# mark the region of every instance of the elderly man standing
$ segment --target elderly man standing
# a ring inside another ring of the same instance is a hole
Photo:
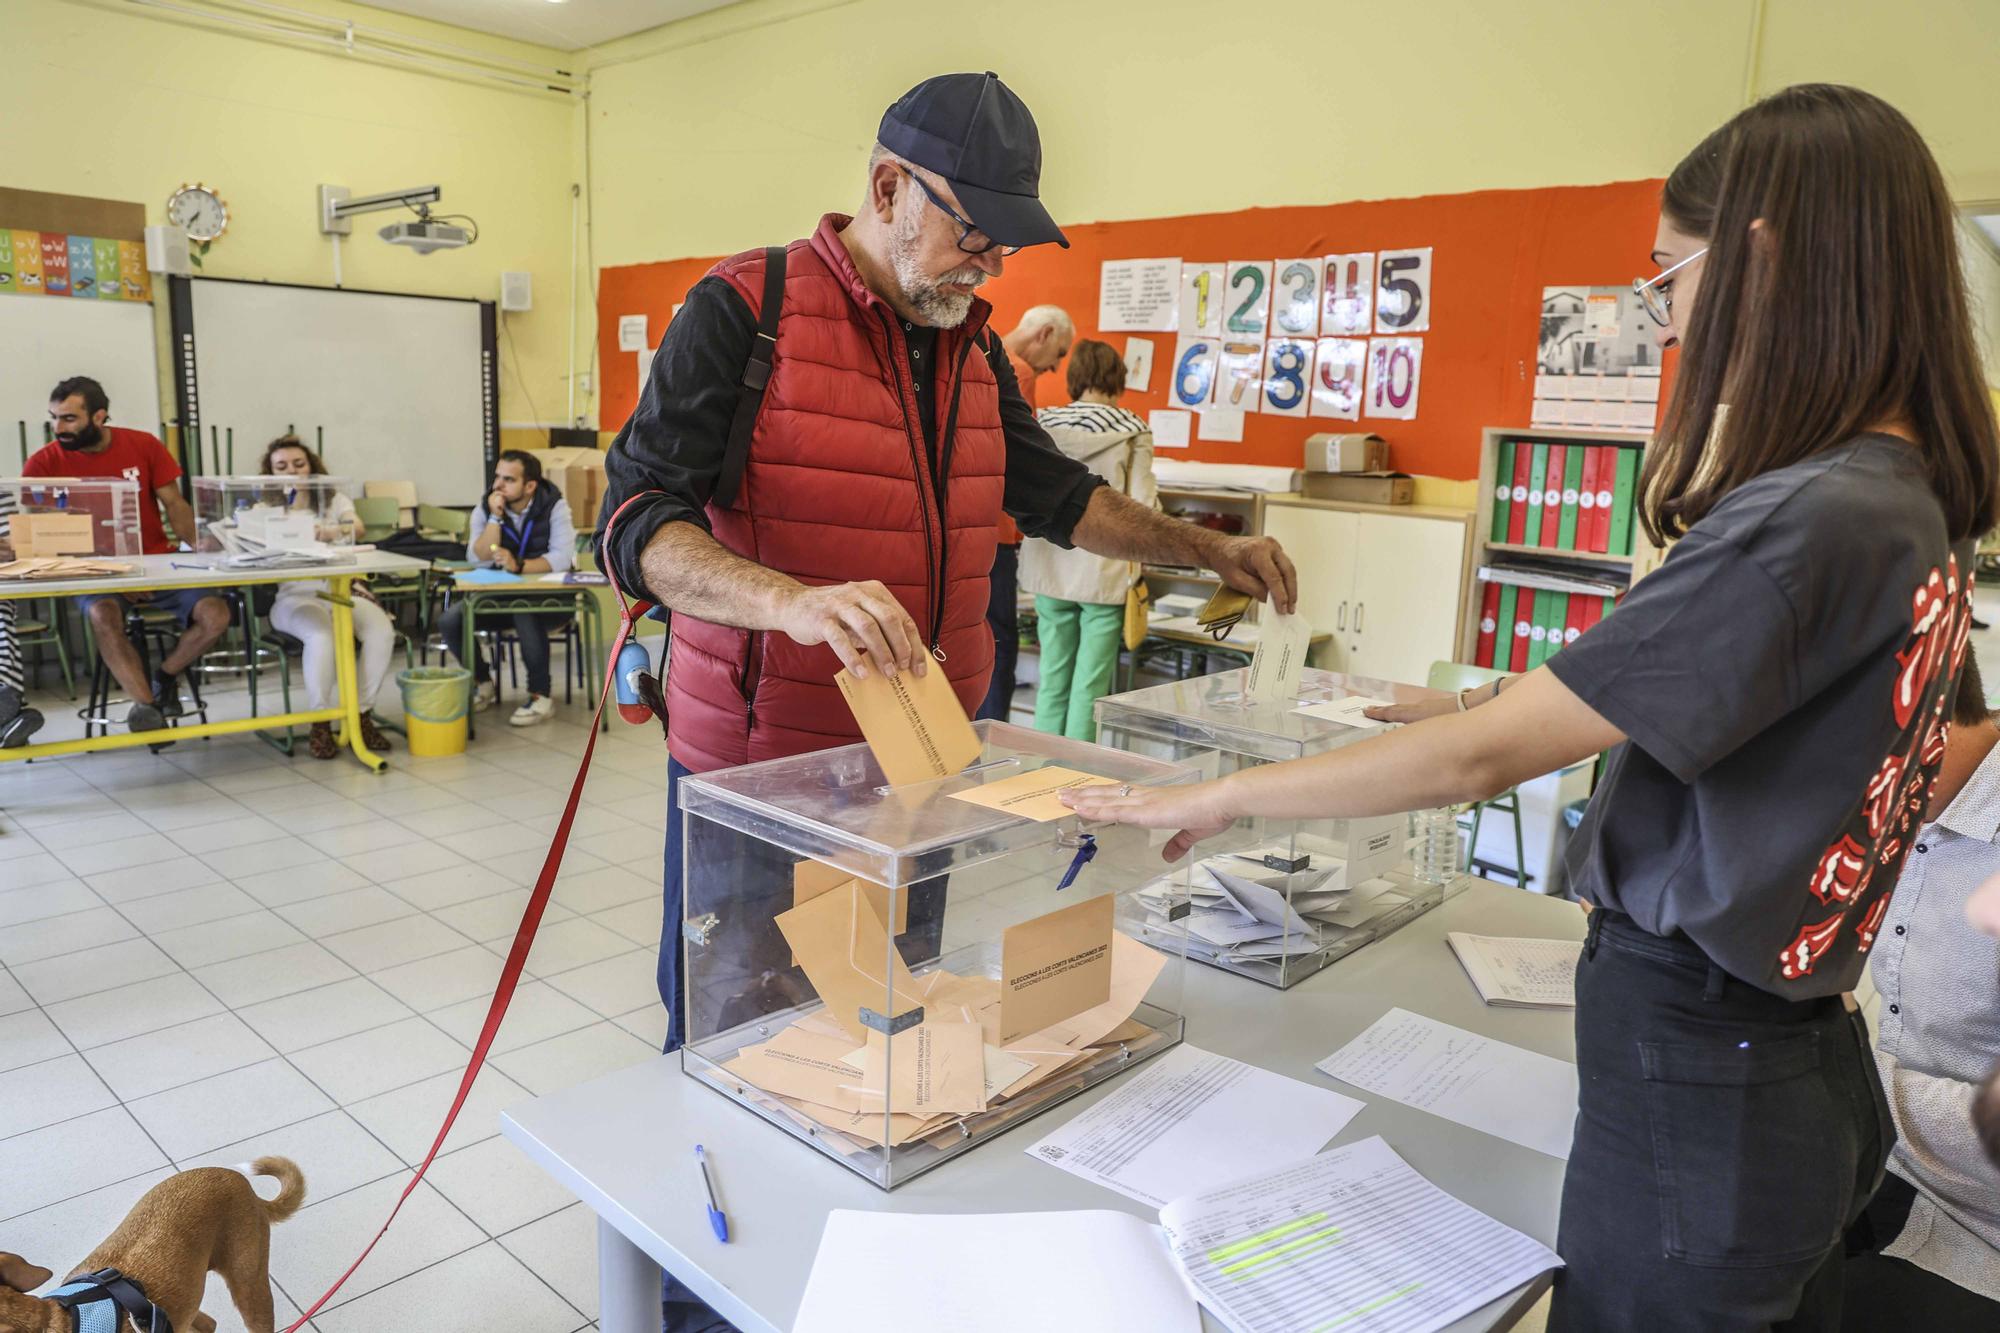
[[[1004,509],[1031,535],[1119,558],[1206,565],[1232,586],[1292,609],[1296,575],[1272,540],[1225,537],[1131,503],[1053,445],[1024,399],[977,290],[1022,246],[1066,241],[1037,197],[1041,153],[1034,120],[1020,100],[992,73],[938,76],[912,89],[883,115],[857,216],[826,215],[815,233],[780,252],[752,251],[723,261],[693,288],[665,334],[637,408],[609,452],[607,519],[631,499],[604,540],[619,585],[674,612],[669,680],[669,828],[659,986],[670,1015],[669,1050],[685,1037],[677,962],[682,903],[675,791],[680,776],[851,743],[860,734],[833,680],[837,673],[944,671],[968,712],[985,696],[994,650],[985,615],[997,523]],[[747,427],[748,449],[732,459],[732,422]],[[760,408],[742,389],[766,380]]]
[[[989,602],[987,620],[995,639],[995,658],[988,691],[975,716],[982,718],[1007,721],[1015,688],[1019,641],[1017,601],[1019,552],[1023,535],[1017,525],[1003,513],[999,522],[998,543],[989,580]],[[1023,400],[1032,408],[1040,408],[1036,381],[1053,371],[1068,354],[1074,338],[1074,322],[1060,306],[1046,304],[1032,307],[1022,317],[1016,328],[1001,339]]]

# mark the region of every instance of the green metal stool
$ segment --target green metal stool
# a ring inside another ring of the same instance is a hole
[[[1470,874],[1484,814],[1491,809],[1512,818],[1516,858],[1512,873],[1519,887],[1526,888],[1525,843],[1518,786],[1487,800],[1470,802],[1462,808],[1472,814],[1472,827],[1466,846],[1466,869]],[[1430,668],[1426,683],[1431,688],[1455,693],[1507,677],[1513,673],[1448,661],[1436,661]]]

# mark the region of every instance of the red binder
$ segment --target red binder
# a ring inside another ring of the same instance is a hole
[[[1563,641],[1565,646],[1575,641],[1587,627],[1587,607],[1594,599],[1587,596],[1571,596],[1569,601],[1565,623]]]
[[[1526,670],[1532,639],[1536,593],[1529,588],[1520,588],[1518,594],[1516,616],[1513,633],[1509,670],[1518,673]]]
[[[1594,596],[1578,599],[1582,608],[1582,628],[1585,630],[1596,625],[1602,618],[1604,598]]]
[[[1613,495],[1615,485],[1619,449],[1613,445],[1591,448],[1590,453],[1596,462],[1596,478],[1593,487],[1596,499],[1589,550],[1600,553],[1609,553]]]
[[[1561,444],[1550,444],[1548,454],[1541,508],[1542,522],[1537,544],[1552,549],[1558,547],[1566,448]]]
[[[1501,589],[1498,583],[1489,582],[1485,588],[1475,653],[1475,665],[1489,668],[1493,665],[1497,630],[1497,620]]]
[[[1528,500],[1527,491],[1530,481],[1533,446],[1527,441],[1517,442],[1515,453],[1515,465],[1507,541],[1511,544],[1519,545],[1525,543]]]

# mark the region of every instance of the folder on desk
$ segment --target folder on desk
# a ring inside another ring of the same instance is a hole
[[[1515,446],[1507,542],[1518,545],[1526,542],[1527,500],[1534,444],[1527,441],[1519,441]]]
[[[1578,445],[1566,449],[1562,493],[1562,503],[1557,544],[1560,549],[1573,551],[1578,548],[1578,532],[1583,472],[1588,450]]]
[[[1542,520],[1538,545],[1552,548],[1556,546],[1559,536],[1562,507],[1562,481],[1564,473],[1566,452],[1575,446],[1550,444],[1544,480]]]
[[[1475,653],[1475,664],[1484,667],[1491,667],[1493,660],[1502,585],[1488,581],[1484,590]]]
[[[1501,440],[1498,445],[1494,475],[1495,482],[1491,499],[1492,509],[1490,541],[1503,543],[1508,541],[1509,521],[1512,508],[1512,492],[1516,443],[1511,440]]]

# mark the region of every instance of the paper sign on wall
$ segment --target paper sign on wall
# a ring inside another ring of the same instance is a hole
[[[1322,334],[1354,336],[1371,333],[1375,278],[1375,256],[1372,251],[1327,255],[1322,264]]]
[[[650,369],[656,353],[654,349],[647,349],[643,348],[635,354],[638,372],[638,381],[643,395],[644,387],[650,376]]]
[[[1178,288],[1177,329],[1184,337],[1203,334],[1218,337],[1222,331],[1222,309],[1224,297],[1225,265],[1218,263],[1182,263]]]
[[[1317,257],[1277,260],[1272,332],[1310,337],[1319,332],[1321,264]]]
[[[1203,441],[1226,442],[1241,442],[1243,435],[1244,413],[1239,410],[1224,408],[1212,408],[1199,414],[1198,438]]]
[[[1181,262],[1176,258],[1106,261],[1101,265],[1099,331],[1172,331],[1176,328]]]
[[[1227,341],[1221,347],[1212,399],[1213,406],[1242,412],[1259,410],[1262,391],[1263,346],[1261,342]]]
[[[1126,370],[1125,388],[1129,391],[1144,392],[1149,390],[1153,356],[1153,344],[1150,339],[1128,338],[1125,345],[1124,362]]]
[[[636,352],[645,350],[647,343],[647,318],[644,314],[620,315],[618,323],[618,350]]]
[[[1227,288],[1224,299],[1223,333],[1230,338],[1263,338],[1268,330],[1271,304],[1271,287],[1274,265],[1271,261],[1230,261],[1227,267]]]
[[[1219,340],[1211,337],[1183,337],[1176,344],[1173,381],[1170,387],[1170,400],[1177,407],[1197,410],[1206,406],[1212,400],[1217,363],[1221,348]]]
[[[1190,444],[1191,415],[1188,411],[1155,409],[1148,412],[1148,421],[1155,448],[1187,448]]]
[[[1283,416],[1302,417],[1307,416],[1310,393],[1309,378],[1313,370],[1314,344],[1312,339],[1274,338],[1266,343],[1262,375],[1263,411]]]
[[[1413,249],[1382,251],[1379,256],[1375,332],[1385,334],[1417,333],[1428,330],[1430,322],[1432,248],[1422,247]]]
[[[1408,420],[1417,416],[1423,343],[1422,338],[1377,338],[1370,340],[1365,406],[1366,416]]]
[[[1318,340],[1313,374],[1310,412],[1311,416],[1347,420],[1358,420],[1367,356],[1367,341],[1359,338],[1322,337]]]

